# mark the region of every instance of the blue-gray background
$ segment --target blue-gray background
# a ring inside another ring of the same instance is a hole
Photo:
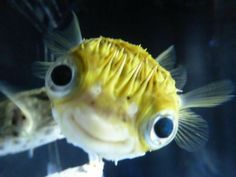
[[[171,45],[175,44],[178,63],[185,65],[188,72],[188,82],[183,90],[187,91],[213,81],[229,78],[235,83],[236,79],[236,1],[232,0],[225,1],[221,0],[208,1],[202,0],[197,1],[191,0],[174,0],[170,1],[160,0],[145,0],[141,1],[111,0],[95,1],[87,0],[69,1],[69,8],[74,9],[78,15],[80,22],[83,38],[97,37],[101,35],[114,38],[121,38],[135,44],[142,44],[152,55],[156,56]],[[234,100],[219,107],[210,109],[195,110],[209,122],[210,132],[210,138],[205,147],[199,151],[192,153],[179,149],[174,142],[159,151],[148,153],[143,157],[131,160],[120,161],[117,166],[110,162],[105,164],[105,177],[232,177],[236,176],[236,101]],[[42,36],[23,16],[2,0],[0,6],[0,80],[6,80],[16,86],[26,89],[41,86],[42,82],[32,76],[31,65],[33,61],[41,60],[43,55],[42,48]],[[27,152],[0,158],[0,177],[41,177],[47,173],[47,167],[50,157],[48,145],[35,149],[33,158],[29,159]],[[86,154],[80,149],[68,144],[64,140],[58,142],[62,169],[85,163],[87,159]]]

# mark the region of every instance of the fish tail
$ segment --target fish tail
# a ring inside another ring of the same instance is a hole
[[[62,28],[60,28],[51,32],[48,32],[45,36],[45,42],[47,46],[54,54],[59,55],[59,56],[64,54],[69,50],[74,47],[78,45],[83,41],[81,33],[81,31],[78,19],[75,13],[74,12],[70,13],[72,14],[71,18],[67,24],[67,25]]]
[[[45,74],[48,68],[58,57],[63,55],[69,50],[82,42],[82,37],[79,23],[78,19],[76,15],[69,7],[68,2],[64,1],[58,1],[54,0],[48,1],[36,1],[24,0],[20,1],[14,0],[9,0],[12,6],[19,11],[22,15],[26,17],[37,30],[43,34],[43,40],[44,44],[43,46],[44,56],[43,61],[33,63],[32,70],[34,75],[41,79],[45,77]]]
[[[44,40],[47,47],[51,50],[53,54],[63,54],[70,49],[76,45],[82,42],[82,38],[79,23],[77,18],[74,12],[70,9],[67,1],[58,1],[54,0],[48,1],[36,1],[24,0],[20,1],[14,0],[10,0],[11,5],[27,18],[36,29],[44,35]]]
[[[10,4],[29,20],[32,24],[35,27],[41,32],[46,32],[51,29],[62,28],[67,22],[71,15],[69,11],[67,10],[62,10],[65,9],[70,9],[68,8],[64,8],[68,6],[68,4],[67,3],[60,1],[53,0],[47,1],[38,1],[24,0],[20,1],[16,0],[9,0]]]
[[[44,79],[47,71],[48,69],[51,65],[58,57],[62,56],[67,53],[70,49],[78,45],[82,42],[82,37],[80,28],[78,20],[76,15],[73,11],[72,13],[72,17],[73,16],[71,21],[66,28],[60,29],[50,32],[47,33],[44,37],[45,44],[44,47],[45,54],[44,61],[36,62],[32,65],[32,70],[35,76],[41,79]]]
[[[222,80],[224,81],[220,81],[212,83],[197,89],[181,95],[181,109],[191,108],[202,107],[202,108],[207,107],[213,107],[221,104],[227,101],[228,101],[234,97],[234,95],[232,95],[234,88],[233,83],[229,80]]]

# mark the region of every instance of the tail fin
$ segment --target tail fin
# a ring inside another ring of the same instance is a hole
[[[68,22],[68,18],[72,18],[69,16],[71,16],[70,12],[67,7],[68,7],[68,4],[62,1],[51,0],[49,1],[40,1],[24,0],[20,1],[16,0],[9,0],[10,4],[15,8],[30,21],[32,25],[37,28],[37,30],[43,33],[47,32],[50,30],[61,28]]]
[[[205,86],[189,92],[180,96],[181,100],[181,106],[179,116],[179,126],[175,140],[178,146],[188,151],[192,151],[196,150],[200,147],[205,144],[208,138],[208,127],[207,122],[198,115],[191,111],[189,108],[204,107],[213,107],[221,104],[228,101],[234,97],[232,94],[233,90],[233,83],[227,79],[223,81],[216,82]]]
[[[64,54],[69,49],[81,43],[82,39],[81,32],[78,20],[74,12],[69,9],[69,4],[64,1],[58,1],[54,0],[46,1],[34,1],[24,0],[20,1],[14,0],[10,0],[12,6],[16,8],[19,12],[25,16],[38,31],[44,34],[44,39],[47,46],[51,51],[55,55],[60,55]]]
[[[48,32],[45,36],[45,41],[47,46],[54,54],[59,55],[64,54],[69,50],[75,46],[80,44],[82,41],[82,37],[79,22],[77,17],[75,13],[73,11],[72,13],[72,17],[70,21],[69,20],[69,24],[62,29],[58,29],[51,32]]]
[[[34,72],[34,75],[42,79],[44,79],[46,72],[48,68],[59,56],[63,55],[71,49],[82,42],[82,37],[78,19],[75,13],[68,8],[66,8],[68,2],[64,1],[58,1],[54,0],[46,1],[34,1],[24,0],[20,1],[14,0],[10,0],[11,4],[22,14],[27,18],[36,29],[44,35],[44,47],[43,45],[44,55],[45,55],[43,61],[35,62],[32,67],[32,71]]]
[[[198,107],[213,107],[221,104],[233,98],[234,97],[232,94],[232,93],[234,89],[233,84],[231,81],[227,80],[222,80],[224,81],[220,81],[209,84],[205,86],[189,92],[185,94],[181,95],[181,100],[182,106],[181,104],[181,109],[191,108]]]

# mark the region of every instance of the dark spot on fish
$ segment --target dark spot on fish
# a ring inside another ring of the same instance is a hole
[[[12,134],[15,138],[16,137],[20,134],[18,132],[14,131],[13,130]]]
[[[48,101],[49,99],[47,95],[45,93],[41,92],[41,93],[33,95],[31,96],[41,100]]]
[[[1,145],[0,148],[0,150],[3,150],[4,148],[5,147]]]
[[[127,96],[127,100],[131,99],[130,98],[130,96]]]
[[[120,116],[122,117],[122,120],[124,123],[127,122],[127,118],[129,118],[125,115]]]
[[[18,140],[14,140],[13,142],[15,145],[20,144],[20,141]]]
[[[52,133],[52,129],[48,128],[50,129],[46,129],[45,134],[46,135],[51,134]]]
[[[155,82],[154,80],[153,85],[156,85],[156,81]]]
[[[91,105],[94,105],[96,103],[93,101],[91,101]]]
[[[25,120],[26,118],[24,114],[22,114],[21,110],[17,107],[15,107],[12,111],[12,115],[11,124],[14,126],[16,126],[20,124],[22,120]]]
[[[16,109],[15,107],[12,111],[11,118],[11,125],[17,128],[19,128],[23,126],[25,121],[26,121],[26,116],[22,113],[20,109],[16,107]],[[14,134],[16,134],[15,132]]]
[[[16,126],[17,124],[17,116],[14,114],[12,118],[12,122],[11,120],[12,125]]]
[[[26,120],[26,119],[25,115],[23,115],[21,116],[22,120]]]

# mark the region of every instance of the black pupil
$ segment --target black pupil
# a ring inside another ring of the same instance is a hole
[[[154,126],[154,130],[157,136],[161,138],[165,138],[167,137],[172,133],[173,129],[173,123],[171,119],[167,118],[162,118],[156,122]]]
[[[51,78],[54,84],[60,86],[64,86],[71,82],[72,76],[72,72],[70,67],[66,65],[60,65],[58,66],[57,66],[53,69],[51,74]]]

